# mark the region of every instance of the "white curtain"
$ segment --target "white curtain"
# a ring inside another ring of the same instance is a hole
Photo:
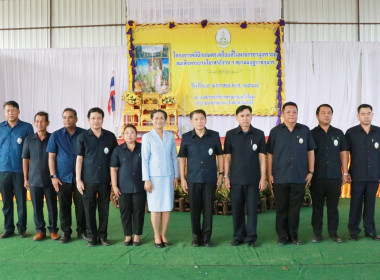
[[[35,113],[41,110],[47,111],[50,115],[50,124],[49,131],[53,131],[63,126],[61,115],[64,108],[71,107],[78,111],[78,126],[88,128],[87,117],[87,111],[92,107],[100,107],[105,111],[104,126],[118,135],[120,130],[123,104],[121,98],[122,92],[128,88],[127,47],[110,47],[105,48],[58,49],[12,50],[0,50],[0,103],[10,100],[14,100],[19,103],[21,112],[20,119],[25,121],[32,122]],[[110,116],[107,110],[110,91],[110,84],[113,70],[115,75],[116,111]],[[4,115],[0,114],[0,120],[4,120]]]
[[[138,24],[147,23],[165,23],[173,20],[179,23],[200,22],[201,20],[206,19],[211,22],[239,22],[244,20],[251,22],[273,22],[278,21],[281,17],[281,0],[214,0],[210,1],[198,0],[127,0],[127,20],[135,20]]]
[[[380,42],[376,43],[362,43],[362,84],[361,88],[362,92],[361,102],[371,104],[374,108],[375,117],[374,118],[376,123],[380,126],[380,97],[379,99],[380,91]]]
[[[320,104],[327,103],[333,107],[334,111],[332,125],[340,128],[344,131],[351,126],[358,124],[357,117],[357,107],[362,103],[368,103],[373,106],[375,114],[380,108],[380,103],[377,97],[377,90],[380,85],[380,56],[380,43],[369,43],[351,42],[347,43],[325,42],[312,42],[308,43],[284,43],[285,75],[285,101],[293,101],[297,103],[299,108],[299,122],[306,124],[311,128],[318,124],[315,115],[315,110]],[[380,125],[380,118],[375,117],[373,121],[374,125]]]
[[[106,48],[56,49],[18,50],[0,50],[0,105],[9,100],[16,100],[20,105],[22,120],[33,122],[33,115],[41,109],[50,113],[51,124],[48,131],[56,130],[62,126],[61,112],[66,107],[73,107],[78,111],[79,121],[77,125],[88,128],[86,117],[88,109],[95,106],[101,107],[105,112],[104,128],[109,129],[119,135],[122,122],[122,108],[124,104],[121,98],[122,92],[128,89],[128,73],[125,47]],[[285,101],[295,101],[299,108],[299,122],[306,124],[311,128],[317,125],[315,110],[319,104],[328,103],[334,107],[333,125],[344,130],[357,124],[356,107],[362,103],[368,103],[373,106],[375,115],[373,123],[380,126],[380,100],[378,96],[380,85],[380,43],[332,43],[284,43]],[[238,125],[234,117],[209,116],[207,127],[219,131],[222,137],[226,131]],[[267,136],[275,124],[278,117],[253,117],[252,125],[264,131]],[[115,71],[116,109],[113,119],[108,115],[107,108],[112,71]],[[188,131],[192,128],[188,117],[179,117],[179,133]],[[0,113],[0,121],[4,121],[4,115]]]

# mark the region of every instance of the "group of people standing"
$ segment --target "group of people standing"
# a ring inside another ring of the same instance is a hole
[[[363,104],[358,107],[358,119],[360,124],[349,129],[345,134],[340,130],[331,126],[333,108],[327,104],[320,105],[315,112],[319,125],[310,131],[307,126],[297,123],[298,109],[296,103],[288,102],[282,106],[283,123],[273,128],[266,143],[264,132],[252,126],[252,108],[243,104],[236,109],[236,116],[239,126],[227,132],[223,149],[218,132],[206,128],[206,113],[202,110],[191,111],[190,118],[194,130],[183,134],[178,156],[174,135],[163,129],[168,115],[162,109],[151,112],[152,130],[143,135],[141,144],[136,141],[137,135],[136,127],[130,124],[126,125],[123,133],[124,143],[119,146],[114,134],[102,128],[104,112],[96,107],[89,110],[87,116],[90,128],[85,130],[76,126],[78,118],[75,109],[66,108],[62,114],[64,127],[51,134],[47,132],[49,117],[46,112],[38,112],[34,119],[36,134],[30,124],[19,120],[19,105],[12,100],[4,104],[6,121],[0,124],[0,188],[3,201],[4,226],[5,231],[0,238],[7,238],[14,235],[15,229],[13,218],[13,196],[16,196],[18,219],[17,226],[19,237],[26,237],[26,189],[30,190],[34,211],[36,234],[33,239],[37,241],[46,238],[46,226],[43,213],[43,200],[45,196],[47,206],[50,238],[65,243],[70,242],[72,231],[72,201],[74,201],[78,237],[87,240],[88,247],[100,243],[106,247],[110,244],[107,235],[110,196],[111,188],[118,199],[126,246],[140,246],[144,223],[145,205],[147,201],[154,233],[154,245],[158,248],[171,246],[167,236],[167,229],[173,207],[174,191],[180,180],[182,189],[189,194],[192,235],[192,246],[212,247],[213,207],[216,189],[223,184],[230,192],[233,222],[233,237],[230,245],[237,246],[245,242],[251,247],[255,247],[257,239],[257,216],[259,193],[267,187],[267,180],[273,191],[276,205],[276,231],[279,245],[290,243],[302,245],[298,237],[300,211],[306,188],[310,187],[313,204],[312,223],[314,235],[313,242],[322,242],[323,205],[327,202],[328,234],[334,242],[343,242],[337,232],[339,221],[338,205],[342,183],[351,183],[351,201],[348,227],[351,240],[358,240],[362,214],[364,223],[365,235],[379,241],[374,222],[375,202],[380,176],[380,128],[371,124],[373,116],[371,105]],[[58,236],[57,217],[57,193],[59,204],[59,214],[62,234]],[[351,163],[348,171],[348,159],[350,155]],[[97,207],[99,220],[97,225],[96,216]]]

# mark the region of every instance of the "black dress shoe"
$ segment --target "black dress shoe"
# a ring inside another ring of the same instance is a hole
[[[342,243],[342,239],[336,234],[332,234],[331,236],[330,234],[330,238],[333,239],[331,240],[337,243]]]
[[[87,234],[84,232],[78,232],[77,234],[77,238],[80,239],[86,240],[87,242]]]
[[[164,248],[164,244],[162,243],[154,243],[155,247],[158,248]]]
[[[256,242],[254,241],[249,241],[248,244],[249,247],[256,247]]]
[[[233,246],[237,246],[243,243],[243,242],[238,240],[234,240],[230,242],[230,245]]]
[[[358,235],[354,234],[350,234],[349,240],[356,241],[360,240],[359,239]]]
[[[312,242],[314,243],[318,243],[322,241],[322,236],[319,234],[315,234],[314,236],[313,234]]]
[[[303,245],[303,242],[301,241],[297,238],[292,238],[292,243],[295,245]]]
[[[63,244],[68,243],[71,238],[70,234],[68,233],[63,232],[61,235],[60,239],[59,240],[60,243]]]
[[[376,234],[365,234],[365,236],[370,238],[376,241],[380,241],[380,236]]]
[[[191,246],[194,247],[199,247],[203,244],[199,241],[192,241]]]
[[[26,238],[27,236],[26,231],[20,231],[19,233],[19,237],[22,238]]]
[[[141,242],[139,241],[133,241],[133,246],[140,246],[141,244]]]
[[[0,238],[4,239],[10,237],[14,235],[14,232],[4,232],[4,233],[0,235]]]
[[[133,244],[133,240],[132,239],[128,241],[124,241],[123,244],[125,246],[132,246]]]
[[[287,239],[279,238],[278,241],[278,245],[281,246],[282,246],[286,245],[287,241]]]
[[[109,240],[106,238],[100,238],[100,243],[104,246],[110,246]]]
[[[213,243],[209,240],[208,241],[204,241],[203,244],[205,247],[213,247]]]
[[[96,240],[92,239],[89,239],[87,245],[89,247],[94,247],[96,244]]]

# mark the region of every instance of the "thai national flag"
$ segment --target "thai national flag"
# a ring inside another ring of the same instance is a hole
[[[110,88],[110,97],[108,103],[108,111],[111,116],[111,109],[113,113],[115,110],[115,100],[114,95],[115,97],[115,90],[114,77],[114,73],[113,71],[113,75],[111,79]]]

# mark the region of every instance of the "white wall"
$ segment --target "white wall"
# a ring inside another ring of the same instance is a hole
[[[0,0],[0,49],[15,48],[69,48],[115,46],[126,46],[125,25],[127,19],[138,19],[139,23],[165,22],[172,20],[180,22],[197,22],[203,19],[207,19],[211,21],[239,21],[243,20],[254,21],[275,21],[281,16],[280,11],[273,13],[272,7],[281,6],[281,0],[221,0],[215,1],[193,0],[51,0],[51,8],[49,0]],[[359,0],[359,8],[356,0],[282,0],[284,19],[290,23],[285,26],[284,42],[325,41],[358,41],[358,28],[360,32],[360,41],[380,41],[380,24],[366,24],[370,23],[380,23],[380,0]],[[292,24],[289,22],[336,23],[350,23],[348,24]],[[15,28],[31,28],[36,29],[5,30]],[[362,24],[358,25],[358,7],[359,9],[359,19]],[[62,28],[67,26],[77,26],[70,28]],[[101,27],[92,25],[109,25]]]
[[[380,24],[369,25],[364,23],[380,23],[380,0],[359,0],[359,8],[357,0],[283,0],[284,19],[289,23],[285,27],[284,34],[286,42],[323,41],[359,41],[359,37],[358,28],[360,31],[360,41],[380,41]],[[329,24],[293,24],[289,22],[304,23],[331,23]],[[330,24],[332,23],[347,23],[345,24]],[[358,8],[359,10],[359,20],[358,17]],[[361,23],[359,26],[358,21]]]
[[[15,48],[70,48],[126,45],[125,31],[126,13],[126,0],[52,0],[50,5],[50,0],[0,0],[0,49]],[[36,28],[34,29],[10,30],[3,30],[13,28]],[[94,25],[116,25],[99,27]],[[68,29],[67,26],[75,26]]]

